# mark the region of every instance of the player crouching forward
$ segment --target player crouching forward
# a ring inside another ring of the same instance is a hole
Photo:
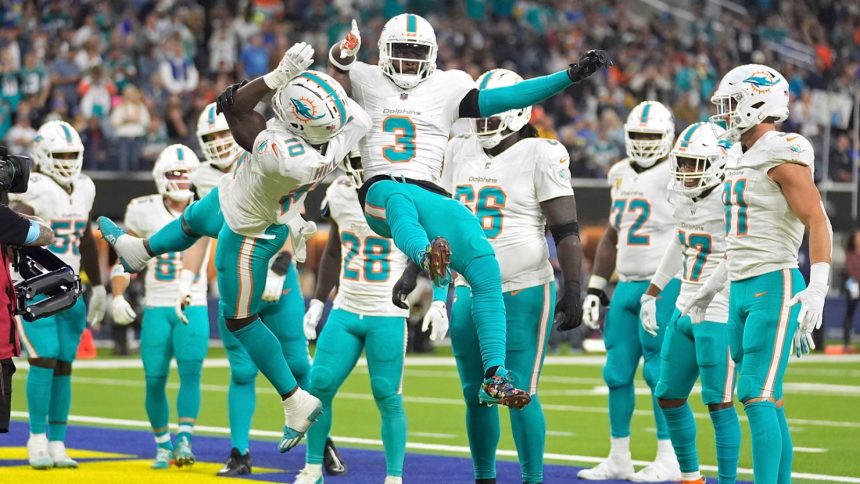
[[[167,469],[173,461],[180,467],[194,464],[195,458],[191,448],[191,438],[194,424],[199,411],[201,398],[200,381],[203,360],[206,356],[209,334],[207,303],[207,279],[205,273],[183,272],[181,266],[182,252],[169,252],[149,261],[146,274],[145,287],[146,298],[141,331],[141,353],[146,381],[146,408],[156,441],[157,451],[152,469]],[[190,148],[182,145],[171,145],[164,149],[155,163],[153,174],[159,194],[136,198],[131,201],[126,209],[125,224],[131,234],[144,237],[150,236],[179,216],[192,200],[193,194],[189,175],[200,163]],[[134,321],[135,313],[123,296],[129,282],[129,275],[117,263],[112,272],[111,285],[114,298],[111,305],[113,319],[118,324],[128,324]],[[174,451],[169,428],[169,406],[165,390],[172,355],[176,357],[180,381],[177,405],[179,428],[176,447]],[[180,278],[191,287],[191,304],[185,311],[177,310]]]
[[[239,341],[282,398],[285,414],[284,435],[278,447],[283,453],[297,445],[323,408],[320,401],[298,386],[277,338],[259,319],[270,259],[280,251],[289,232],[286,224],[295,219],[306,194],[328,175],[366,133],[371,123],[366,113],[345,95],[339,84],[323,73],[303,70],[312,63],[313,49],[301,42],[290,48],[275,71],[248,83],[230,86],[218,99],[219,110],[223,111],[236,141],[247,153],[233,175],[222,177],[217,188],[200,201],[190,205],[179,218],[146,240],[127,235],[107,218],[99,218],[99,225],[106,239],[116,250],[125,268],[139,271],[148,259],[162,253],[187,249],[203,235],[219,238],[215,257],[221,301],[220,310],[227,327]],[[253,107],[272,91],[276,117],[267,122]]]
[[[395,306],[391,299],[392,287],[407,265],[407,257],[395,247],[391,240],[377,236],[366,223],[358,198],[357,190],[360,180],[343,176],[333,182],[327,191],[323,211],[328,213],[332,222],[328,241],[322,256],[315,294],[305,318],[305,333],[310,340],[316,337],[316,327],[322,315],[324,303],[335,284],[338,288],[333,308],[320,335],[313,361],[309,391],[323,401],[324,412],[319,421],[308,433],[306,465],[297,478],[295,484],[315,484],[324,482],[321,471],[325,441],[332,424],[332,402],[338,389],[353,369],[364,348],[366,353],[372,393],[382,418],[381,431],[386,463],[386,484],[401,483],[406,446],[407,427],[401,392],[406,338],[406,320],[409,311]]]
[[[719,483],[735,483],[740,441],[740,430],[737,414],[732,402],[736,368],[730,356],[726,323],[728,318],[728,290],[725,286],[707,308],[704,321],[693,325],[690,316],[680,316],[680,309],[697,292],[725,258],[725,228],[721,186],[727,150],[732,144],[718,138],[725,130],[710,123],[695,123],[681,133],[670,156],[672,171],[675,178],[673,203],[676,236],[671,241],[645,295],[641,299],[640,319],[644,330],[653,335],[657,334],[656,302],[662,289],[680,270],[683,274],[681,289],[672,318],[661,323],[666,326],[661,356],[660,378],[655,392],[665,417],[684,483],[702,483],[696,447],[696,425],[693,413],[687,401],[697,377],[701,375],[702,397],[709,409],[715,435]]]
[[[521,410],[510,410],[510,419],[520,463],[522,483],[542,483],[546,424],[537,389],[554,313],[559,329],[573,329],[581,323],[580,282],[581,252],[567,150],[557,141],[539,138],[529,124],[531,107],[473,121],[475,134],[452,139],[447,146],[443,180],[456,199],[476,213],[499,261],[507,325],[506,360],[509,369],[531,394],[531,403]],[[451,324],[451,339],[467,405],[466,422],[476,482],[488,482],[496,477],[495,457],[500,435],[498,407],[483,406],[477,397],[481,364],[477,325],[472,314],[471,289],[458,277]],[[556,291],[545,235],[547,227],[553,233],[565,282],[562,300],[555,306]],[[482,75],[476,83],[482,88],[497,88],[514,85],[523,79],[515,73],[504,69],[495,69]]]

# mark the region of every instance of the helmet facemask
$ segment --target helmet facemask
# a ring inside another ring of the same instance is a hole
[[[430,76],[435,71],[436,63],[437,45],[424,40],[416,39],[409,41],[400,40],[385,42],[380,42],[380,63],[383,71],[395,84],[404,89],[411,89]]]
[[[160,194],[176,202],[187,202],[193,197],[193,193],[191,189],[192,183],[189,177],[189,171],[185,170],[169,170],[160,174],[156,179]]]
[[[627,156],[639,165],[646,168],[652,166],[659,160],[667,156],[671,150],[673,134],[664,132],[654,131],[643,129],[630,129],[625,126],[625,141]]]
[[[45,160],[38,160],[38,161],[44,172],[60,184],[64,186],[69,186],[72,182],[81,172],[83,160],[83,151],[57,151],[45,153]]]
[[[228,130],[209,133],[199,136],[199,143],[206,159],[213,165],[221,169],[227,168],[234,163],[241,151],[241,149],[235,141],[232,135],[232,133]]]
[[[715,155],[703,156],[690,153],[678,154],[672,152],[669,158],[671,165],[670,171],[675,180],[673,187],[677,192],[692,198],[699,196],[705,191],[719,184],[722,178],[722,171],[717,169],[721,155]]]

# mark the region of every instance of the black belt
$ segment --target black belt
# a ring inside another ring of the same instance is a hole
[[[364,211],[367,193],[370,187],[375,183],[381,181],[392,181],[400,183],[405,183],[415,185],[434,193],[444,196],[451,199],[451,194],[442,188],[432,183],[427,181],[410,179],[403,176],[385,175],[377,175],[365,181],[363,185],[359,188],[358,193],[359,201]]]

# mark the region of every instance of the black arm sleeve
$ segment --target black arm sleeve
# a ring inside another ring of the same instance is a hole
[[[18,245],[25,243],[30,226],[30,220],[17,213],[5,205],[0,205],[0,243]]]
[[[459,106],[459,118],[481,118],[478,100],[478,89],[472,89],[462,99]]]
[[[98,249],[90,225],[89,221],[82,236],[79,249],[81,254],[81,266],[86,273],[92,286],[94,287],[102,284],[101,270],[100,270]]]

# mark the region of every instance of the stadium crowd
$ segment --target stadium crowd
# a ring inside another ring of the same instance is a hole
[[[512,68],[527,78],[560,69],[578,51],[597,46],[612,52],[617,64],[606,74],[574,88],[534,110],[533,123],[546,134],[558,137],[570,150],[574,177],[604,177],[609,165],[623,155],[623,123],[629,110],[641,99],[656,99],[673,108],[678,129],[707,116],[710,96],[721,73],[740,63],[761,62],[782,70],[791,84],[794,101],[788,129],[803,133],[822,151],[826,131],[812,118],[812,89],[854,95],[860,75],[860,11],[852,2],[758,0],[741,5],[728,2],[671,1],[673,12],[659,12],[641,4],[618,1],[598,1],[370,0],[341,1],[254,0],[242,2],[174,0],[116,2],[92,0],[9,0],[0,7],[0,136],[15,152],[27,151],[35,135],[35,127],[50,119],[67,119],[81,132],[85,146],[85,170],[148,170],[161,149],[173,142],[197,146],[193,124],[199,111],[230,83],[266,73],[290,44],[300,39],[313,44],[321,67],[327,47],[347,31],[352,17],[360,18],[366,45],[375,45],[383,20],[408,10],[426,16],[437,29],[440,67],[464,69],[474,76],[496,66]],[[851,181],[852,146],[847,132],[833,130],[828,177],[836,181]],[[374,61],[376,48],[362,50],[363,60]],[[813,57],[793,55],[798,45]],[[729,7],[747,9],[746,16]]]

